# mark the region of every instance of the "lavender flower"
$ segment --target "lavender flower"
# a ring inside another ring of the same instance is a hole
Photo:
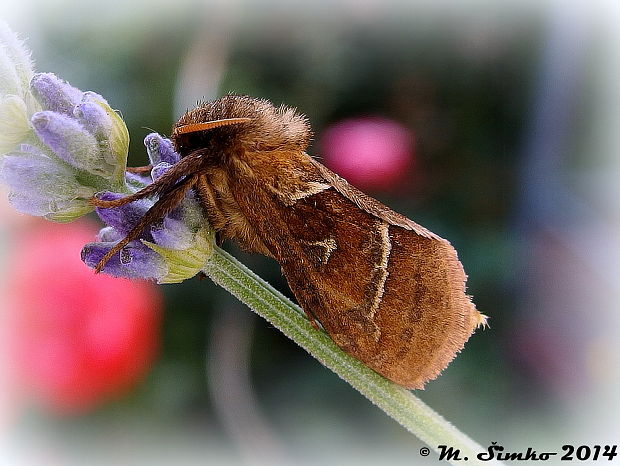
[[[21,88],[18,95],[2,95],[0,102],[0,130],[12,120],[16,129],[0,142],[0,150],[4,149],[4,155],[0,163],[1,179],[9,188],[9,199],[13,206],[21,212],[61,222],[70,221],[93,210],[87,201],[98,191],[109,189],[127,192],[124,175],[129,139],[127,128],[121,118],[110,107],[104,98],[92,92],[82,92],[49,72],[33,75],[27,88]],[[29,98],[37,105],[27,105]],[[40,110],[29,114],[29,109]]]
[[[159,283],[167,283],[180,282],[197,274],[201,269],[212,252],[213,246],[213,236],[211,231],[206,225],[200,206],[191,192],[180,205],[164,218],[144,229],[139,239],[131,242],[109,261],[104,265],[103,272],[111,275],[132,278],[154,279]],[[82,260],[90,267],[95,267],[104,255],[137,224],[155,201],[147,199],[141,199],[120,207],[96,210],[99,217],[107,226],[99,232],[98,241],[86,245],[82,251]],[[146,183],[154,181],[181,158],[173,149],[171,142],[152,132],[144,140],[152,166],[151,175]],[[99,198],[106,200],[117,200],[125,194],[110,192],[98,193]],[[142,187],[140,177],[132,176],[131,182],[136,190]]]
[[[34,74],[29,52],[6,25],[0,22],[0,179],[9,187],[9,201],[21,212],[61,222],[71,221],[93,210],[88,200],[95,195],[108,200],[117,199],[145,187],[179,161],[180,157],[174,150],[171,141],[153,133],[146,137],[145,143],[152,167],[150,176],[125,172],[129,138],[125,124],[102,96],[93,92],[83,92],[51,73]],[[198,273],[213,250],[213,236],[205,221],[199,204],[190,192],[182,204],[164,218],[144,230],[138,240],[134,240],[106,263],[103,272],[116,276],[151,279],[164,283],[181,281]],[[83,262],[92,267],[139,222],[156,200],[143,199],[118,208],[97,209],[97,214],[107,226],[100,231],[97,241],[86,245],[82,252]]]
[[[124,175],[129,139],[127,129],[121,118],[110,107],[104,98],[93,92],[83,92],[50,73],[34,74],[30,53],[8,26],[0,21],[0,178],[9,187],[9,199],[13,206],[21,212],[61,222],[70,221],[93,210],[88,201],[96,192],[108,189],[129,192]]]

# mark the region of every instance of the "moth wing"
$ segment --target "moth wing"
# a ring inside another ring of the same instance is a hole
[[[380,202],[351,185],[344,179],[314,159],[308,156],[309,160],[316,168],[325,181],[331,184],[335,190],[351,201],[359,208],[376,217],[384,220],[391,225],[398,226],[407,230],[410,230],[421,236],[442,240],[443,239],[408,218],[392,210]]]
[[[345,351],[386,377],[408,388],[422,388],[425,382],[436,377],[462,347],[482,318],[465,293],[465,275],[454,249],[448,242],[361,192],[314,160],[317,178],[326,182],[326,189],[316,189],[317,180],[307,192],[301,191],[286,201],[268,189],[253,189],[251,197],[240,195],[236,201],[267,248],[280,264],[288,282],[301,307],[318,320],[336,343]]]

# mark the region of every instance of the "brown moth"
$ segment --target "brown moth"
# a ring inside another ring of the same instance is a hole
[[[269,101],[243,96],[229,95],[212,102],[204,103],[183,115],[173,128],[172,140],[182,159],[155,182],[137,193],[115,201],[91,200],[94,205],[105,208],[115,207],[149,195],[158,195],[158,200],[134,229],[103,258],[96,269],[100,271],[106,261],[139,235],[146,226],[163,217],[182,200],[189,189],[194,189],[203,206],[205,215],[220,240],[234,239],[246,250],[274,258],[280,265],[294,295],[314,326],[321,325],[339,347],[385,377],[407,388],[422,388],[427,381],[436,378],[461,349],[476,327],[486,322],[465,293],[466,276],[453,248],[447,241],[361,192],[305,153],[312,133],[306,118],[290,108],[273,106]]]

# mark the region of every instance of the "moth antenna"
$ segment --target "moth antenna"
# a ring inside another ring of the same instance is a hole
[[[147,226],[164,217],[172,210],[179,205],[184,198],[188,190],[195,184],[198,179],[198,175],[194,174],[184,179],[177,185],[165,196],[160,198],[144,215],[140,220],[137,225],[132,228],[124,238],[111,248],[95,266],[95,273],[99,273],[105,265],[114,255],[118,253],[130,242],[138,238],[141,233]]]
[[[173,130],[173,137],[183,134],[186,134],[210,129],[218,127],[238,124],[251,122],[251,118],[228,118],[226,119],[215,120],[211,121],[202,123],[190,124],[177,127]]]

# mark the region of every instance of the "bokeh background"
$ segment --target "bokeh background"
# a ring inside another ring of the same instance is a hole
[[[99,92],[124,116],[131,134],[130,165],[146,163],[142,138],[152,130],[168,135],[173,122],[199,99],[212,99],[229,92],[248,94],[297,107],[311,120],[316,135],[309,152],[362,189],[454,243],[469,276],[468,289],[479,309],[490,316],[490,328],[476,333],[444,374],[417,395],[484,446],[496,441],[510,450],[560,451],[562,444],[609,444],[618,442],[619,382],[620,162],[620,15],[616,2],[545,1],[541,2],[443,1],[386,2],[377,0],[328,2],[236,1],[119,2],[9,0],[0,6],[0,16],[29,43],[38,71],[53,71],[79,88]],[[436,457],[421,458],[417,450],[423,445],[333,374],[207,279],[164,286],[95,277],[79,263],[80,244],[89,241],[98,227],[95,219],[59,227],[13,213],[3,197],[0,213],[1,329],[0,450],[7,464],[436,464]],[[229,243],[227,249],[286,294],[290,293],[274,261],[245,254]]]

